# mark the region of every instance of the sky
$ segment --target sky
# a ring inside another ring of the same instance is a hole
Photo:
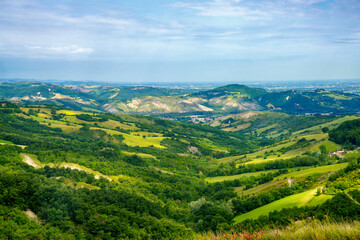
[[[112,0],[0,0],[0,78],[49,79],[59,80],[128,82],[230,82],[316,80],[327,79],[360,79],[360,0]]]

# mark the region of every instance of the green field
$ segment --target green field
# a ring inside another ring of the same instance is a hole
[[[11,141],[1,140],[0,138],[0,144],[7,144],[12,145],[15,143],[9,142]]]
[[[275,144],[275,146],[270,146],[262,148],[255,152],[245,155],[234,156],[213,160],[217,163],[225,163],[242,159],[251,160],[246,162],[246,164],[252,163],[253,164],[260,163],[273,160],[284,159],[288,159],[296,156],[307,150],[314,151],[318,151],[319,144],[314,144],[307,147],[296,150],[291,151],[284,154],[280,154],[280,156],[275,152],[283,148],[285,148],[290,146],[297,142],[300,138],[304,138],[307,140],[312,140],[321,141],[325,139],[325,145],[328,151],[336,151],[337,146],[326,140],[328,139],[328,133],[322,133],[321,128],[326,127],[332,129],[336,127],[345,121],[352,120],[360,118],[356,116],[346,116],[330,122],[304,129],[293,133],[289,140],[279,144]],[[265,152],[269,152],[274,151],[274,154],[268,156],[264,159]]]
[[[156,159],[156,157],[150,154],[141,153],[137,153],[133,152],[122,151],[123,154],[131,156],[134,155],[138,155],[140,157],[145,158],[149,158]]]
[[[279,125],[277,124],[273,124],[262,128],[260,128],[255,131],[259,134],[261,134],[263,132],[276,127]]]
[[[71,110],[61,110],[56,113],[64,114],[68,116],[78,115],[86,112],[73,111]]]
[[[290,146],[296,142],[290,141],[284,141],[284,142],[277,144],[276,145],[263,148],[262,148],[257,151],[256,152],[245,155],[234,156],[223,158],[218,159],[214,160],[217,163],[225,163],[241,159],[246,157],[248,159],[253,159],[257,157],[258,156],[265,154],[266,151],[270,152],[271,150],[275,152],[276,151],[284,147],[286,147]],[[265,160],[264,161],[271,159],[272,155]],[[275,155],[274,158],[277,158]]]
[[[67,124],[67,123],[63,121],[57,120],[48,119],[43,117],[37,116],[31,116],[31,118],[39,122],[40,124],[47,125],[53,128],[60,128],[66,133],[74,132],[79,130],[81,126],[71,123]]]
[[[229,181],[241,178],[254,176],[255,177],[259,176],[262,174],[272,173],[278,171],[278,170],[274,169],[276,170],[269,170],[256,172],[246,173],[228,176],[209,177],[205,179],[207,182],[211,183],[225,181]],[[308,167],[299,167],[295,168],[292,168],[288,169],[290,173],[291,172],[295,172],[299,169],[302,170],[310,168]]]
[[[307,205],[316,205],[320,204],[324,202],[332,196],[325,196],[321,195],[315,197],[317,189],[312,189],[305,192],[289,196],[261,207],[236,217],[234,219],[236,223],[243,221],[247,219],[255,219],[262,215],[266,215],[272,211],[276,210],[278,211],[284,208],[299,207]]]
[[[321,151],[320,150],[320,146],[325,146],[327,152],[328,151],[332,152],[337,151],[337,149],[341,146],[337,144],[328,140],[326,141],[325,141],[311,148],[310,151],[317,152]]]
[[[93,129],[102,130],[109,134],[114,135],[122,135],[125,139],[123,142],[128,145],[131,146],[147,147],[152,146],[159,148],[167,148],[160,144],[163,139],[165,139],[165,137],[147,137],[145,138],[141,136],[136,136],[128,134],[113,130],[98,128],[93,127],[89,129]]]
[[[104,122],[96,122],[99,127],[91,127],[91,129],[95,129],[102,130],[112,135],[121,135],[125,138],[124,143],[130,146],[134,146],[145,147],[153,146],[159,148],[166,148],[160,144],[163,139],[162,134],[153,133],[145,132],[140,132],[132,133],[128,134],[114,130],[117,127],[127,130],[137,130],[138,128],[134,126],[134,124],[127,125],[113,120],[109,120]],[[77,131],[81,128],[83,123],[89,124],[89,122],[77,119],[75,115],[82,113],[82,112],[63,110],[59,111],[65,114],[70,114],[59,120],[52,120],[50,115],[46,115],[41,113],[39,116],[32,116],[30,117],[42,124],[50,126],[54,128],[60,128],[66,133]],[[159,137],[150,137],[153,135],[157,135]],[[90,124],[95,124],[95,122],[91,122]],[[135,136],[135,134],[139,135],[141,136]],[[106,129],[110,127],[112,129]],[[147,136],[144,138],[143,136]]]
[[[241,178],[249,177],[253,176],[256,177],[262,175],[260,174],[264,174],[271,173],[276,171],[278,170],[270,170],[266,171],[262,171],[249,173],[238,174],[238,175],[227,176],[209,177],[205,179],[207,182],[211,183],[225,181],[229,181]]]
[[[283,159],[287,159],[295,157],[305,151],[310,150],[314,147],[316,143],[310,145],[306,147],[290,151],[283,154],[278,152],[280,149],[289,147],[297,142],[300,138],[304,138],[307,140],[313,140],[320,141],[328,138],[328,133],[318,133],[316,134],[311,134],[300,136],[296,136],[292,137],[287,141],[270,146],[262,148],[255,152],[245,155],[235,156],[223,158],[215,160],[216,163],[225,163],[242,159],[247,159],[246,164],[255,164],[275,160]],[[270,153],[271,151],[274,152],[264,158],[266,153]]]
[[[153,146],[159,148],[167,148],[160,144],[163,139],[165,139],[165,137],[150,137],[144,138],[140,136],[135,136],[126,134],[122,134],[124,137],[125,138],[124,143],[130,146],[134,146],[145,147]]]
[[[340,163],[342,164],[326,165],[328,166],[315,167],[303,170],[280,175],[277,179],[292,178],[305,178],[309,176],[311,176],[315,174],[322,174],[330,172],[337,171],[344,168],[349,164],[347,163]]]
[[[330,130],[338,126],[345,121],[354,120],[360,118],[356,116],[345,116],[343,117],[330,122],[321,124],[322,125],[317,125],[306,129],[300,130],[296,132],[293,133],[293,135],[299,135],[305,132],[312,132],[314,131],[321,132],[321,129],[324,127],[328,127]]]
[[[289,173],[283,174],[277,177],[272,181],[249,189],[244,191],[242,187],[235,188],[235,191],[240,195],[246,195],[257,194],[262,193],[275,188],[280,187],[282,183],[284,183],[285,179],[293,178],[297,180],[300,179],[305,179],[306,177],[315,175],[320,174],[325,174],[331,172],[337,171],[344,168],[349,164],[347,163],[342,163],[340,164],[330,165],[318,167],[306,167],[305,169],[298,171],[294,171]]]

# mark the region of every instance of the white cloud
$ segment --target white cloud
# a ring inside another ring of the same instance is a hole
[[[310,5],[323,2],[327,1],[325,0],[288,0],[289,3],[298,4],[306,5]]]
[[[246,20],[251,20],[268,19],[272,17],[266,12],[259,10],[253,10],[241,4],[241,1],[237,0],[226,1],[224,0],[214,0],[212,1],[203,3],[185,2],[178,2],[172,5],[175,7],[184,8],[196,10],[200,16],[219,17],[240,17]]]
[[[80,47],[76,45],[71,45],[67,46],[27,46],[27,49],[40,52],[41,53],[47,53],[70,54],[81,54],[92,53],[94,50],[92,48],[88,48]]]

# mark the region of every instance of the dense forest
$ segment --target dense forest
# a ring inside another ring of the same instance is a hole
[[[337,143],[342,144],[346,144],[349,148],[352,145],[356,146],[360,146],[360,120],[351,120],[353,121],[348,121],[343,123],[337,128],[329,132],[329,135],[330,139]]]

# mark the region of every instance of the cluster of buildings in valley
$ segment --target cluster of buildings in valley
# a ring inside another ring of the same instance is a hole
[[[333,112],[329,112],[327,113],[305,113],[306,116],[317,116],[315,115],[327,116],[334,115],[334,113]]]
[[[199,123],[207,123],[212,121],[216,119],[218,117],[202,117],[194,116],[190,116],[191,120],[190,120],[191,122],[196,124]]]
[[[190,122],[195,124],[204,123],[208,123],[213,121],[219,117],[220,116],[209,116],[205,117],[199,116],[193,115],[195,116],[186,116],[178,118],[172,117],[159,117],[162,119],[166,120],[177,121]]]

